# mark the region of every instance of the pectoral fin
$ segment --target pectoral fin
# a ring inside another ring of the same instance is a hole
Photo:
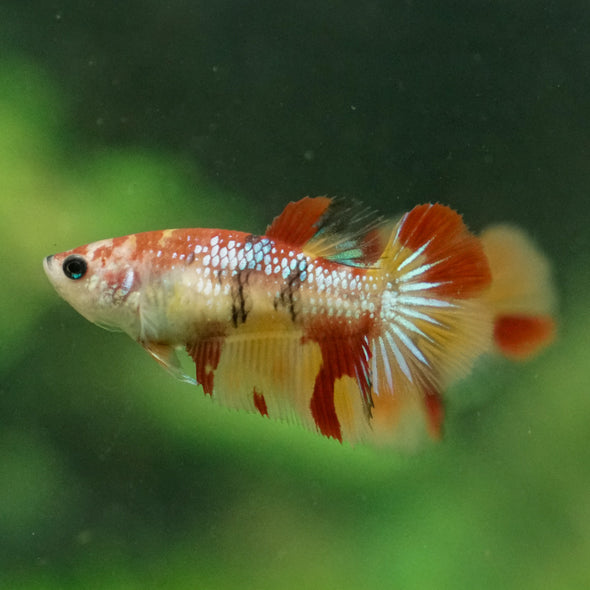
[[[181,381],[196,385],[196,380],[185,373],[182,367],[175,347],[170,345],[153,342],[140,342],[140,343],[147,352],[163,367],[172,375]]]

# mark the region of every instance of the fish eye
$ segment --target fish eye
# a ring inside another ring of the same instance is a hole
[[[87,270],[87,264],[84,258],[80,256],[76,255],[70,255],[64,260],[62,268],[65,275],[69,278],[73,280],[77,280],[83,277]]]

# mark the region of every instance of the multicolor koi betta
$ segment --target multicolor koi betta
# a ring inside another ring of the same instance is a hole
[[[520,230],[507,226],[492,227],[478,237],[469,232],[458,213],[440,204],[419,205],[396,221],[387,221],[358,203],[318,196],[290,203],[261,236],[238,231],[211,229],[179,229],[147,232],[92,243],[45,259],[43,268],[59,294],[87,319],[101,326],[126,332],[176,377],[201,386],[205,394],[232,408],[243,408],[275,419],[294,420],[335,440],[388,442],[417,416],[433,437],[440,437],[443,420],[443,392],[454,381],[468,373],[477,357],[495,347],[505,355],[519,360],[533,354],[552,340],[555,328],[551,313],[554,301],[548,263]],[[184,348],[196,364],[196,379],[185,374],[176,352]]]

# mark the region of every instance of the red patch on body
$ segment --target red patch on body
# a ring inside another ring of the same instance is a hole
[[[334,438],[342,442],[342,432],[335,406],[334,395],[335,381],[345,375],[356,379],[365,403],[369,410],[372,405],[371,396],[371,386],[369,376],[369,362],[371,354],[368,338],[369,329],[372,323],[368,315],[359,322],[352,324],[323,320],[316,321],[309,331],[311,339],[319,344],[322,356],[322,363],[315,380],[313,393],[310,403],[310,408],[315,424],[323,435]]]
[[[268,411],[266,402],[263,394],[258,392],[255,387],[253,390],[253,399],[254,405],[258,412],[263,416],[268,416]]]
[[[132,255],[133,258],[141,257],[145,253],[151,250],[155,253],[163,247],[159,243],[165,231],[160,230],[157,231],[152,231],[135,234],[135,250]]]
[[[468,298],[480,292],[491,283],[491,275],[487,259],[480,240],[468,231],[459,214],[448,207],[438,204],[424,204],[416,207],[404,216],[398,236],[401,244],[415,251],[427,244],[423,252],[424,263],[434,265],[420,275],[420,282],[441,283],[440,285],[430,288],[427,292],[445,297]]]
[[[106,260],[111,257],[114,249],[120,246],[130,238],[130,236],[121,236],[123,237],[113,238],[108,245],[104,244],[101,246],[95,249],[92,255],[94,261],[101,260],[103,266],[105,266]],[[85,245],[84,248],[88,248]]]
[[[214,372],[217,368],[219,363],[223,342],[223,338],[219,337],[196,341],[194,345],[187,345],[187,352],[194,360],[196,367],[196,380],[203,388],[205,394],[212,395],[214,387]]]
[[[89,247],[89,244],[85,245],[83,245],[76,248],[71,251],[71,254],[78,254],[85,257],[87,256]],[[64,258],[65,258],[67,253],[64,253]]]
[[[534,354],[543,347],[551,342],[555,333],[555,322],[550,316],[505,315],[497,317],[494,324],[494,341],[504,355],[517,360],[522,360]]]

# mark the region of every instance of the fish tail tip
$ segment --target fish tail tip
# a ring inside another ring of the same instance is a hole
[[[557,330],[557,324],[554,314],[557,299],[549,261],[525,232],[515,227],[504,225],[499,225],[486,229],[481,237],[492,273],[492,285],[486,297],[491,307],[494,318],[494,343],[498,351],[506,357],[516,360],[524,360],[537,354],[554,340]]]
[[[494,324],[494,342],[498,350],[505,356],[513,360],[526,360],[536,355],[554,341],[556,333],[556,321],[551,316],[545,315],[528,316],[520,315],[503,315],[496,318]]]

